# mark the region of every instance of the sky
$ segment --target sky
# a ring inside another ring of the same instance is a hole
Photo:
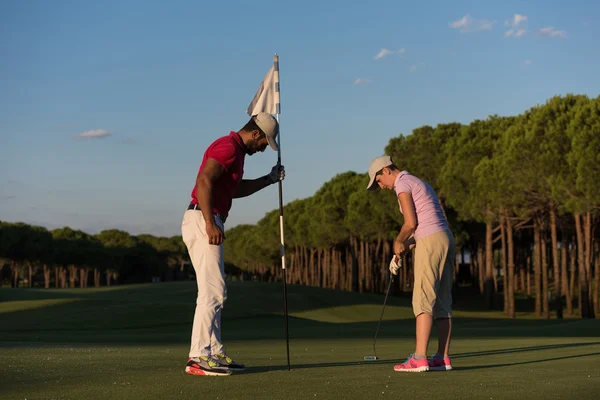
[[[597,97],[600,91],[600,1],[400,1],[354,2],[331,0],[293,2],[259,1],[107,1],[103,2],[2,0],[0,4],[0,220],[40,225],[51,229],[66,226],[93,234],[116,227],[132,234],[179,235],[181,223],[205,149],[215,139],[240,129],[249,118],[245,111],[273,61],[274,54],[279,54],[281,98],[281,157],[287,173],[283,185],[283,203],[311,196],[334,175],[348,171],[367,172],[370,160],[382,154],[391,137],[410,134],[414,128],[448,122],[466,123],[493,115],[516,115],[556,95],[575,93]],[[244,223],[254,224],[268,212],[279,207],[278,188],[275,184],[251,196],[235,200],[225,228]],[[244,178],[251,179],[267,174],[277,160],[277,152],[270,150],[246,158]]]

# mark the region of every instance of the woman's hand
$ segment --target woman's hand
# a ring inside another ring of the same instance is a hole
[[[408,250],[408,249],[405,245],[405,243],[396,239],[394,243],[394,254],[399,258],[403,256]]]

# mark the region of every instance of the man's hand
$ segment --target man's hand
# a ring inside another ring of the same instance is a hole
[[[392,275],[397,275],[402,263],[400,258],[398,258],[394,255],[391,260],[390,262],[389,269]]]
[[[225,240],[225,236],[223,232],[219,226],[214,222],[210,222],[206,221],[206,231],[210,245],[219,245]]]
[[[285,177],[285,169],[283,165],[277,164],[272,168],[271,172],[267,175],[271,182],[275,183],[284,179]]]

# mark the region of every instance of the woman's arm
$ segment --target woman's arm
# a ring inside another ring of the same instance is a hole
[[[403,255],[409,248],[407,241],[415,232],[417,225],[417,218],[413,200],[411,194],[406,192],[401,192],[398,196],[399,201],[401,206],[404,219],[404,223],[399,234],[396,239],[394,245],[394,253],[398,256]]]

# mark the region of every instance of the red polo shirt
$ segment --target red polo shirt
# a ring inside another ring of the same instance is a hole
[[[232,205],[232,200],[239,183],[242,179],[245,156],[245,145],[239,135],[232,130],[229,135],[221,137],[216,140],[209,146],[205,152],[198,174],[202,171],[208,158],[214,159],[223,167],[225,171],[216,181],[213,186],[213,196],[212,200],[213,212],[226,218]],[[192,199],[191,204],[197,204],[198,200],[196,196],[196,186],[195,184],[191,194]]]

